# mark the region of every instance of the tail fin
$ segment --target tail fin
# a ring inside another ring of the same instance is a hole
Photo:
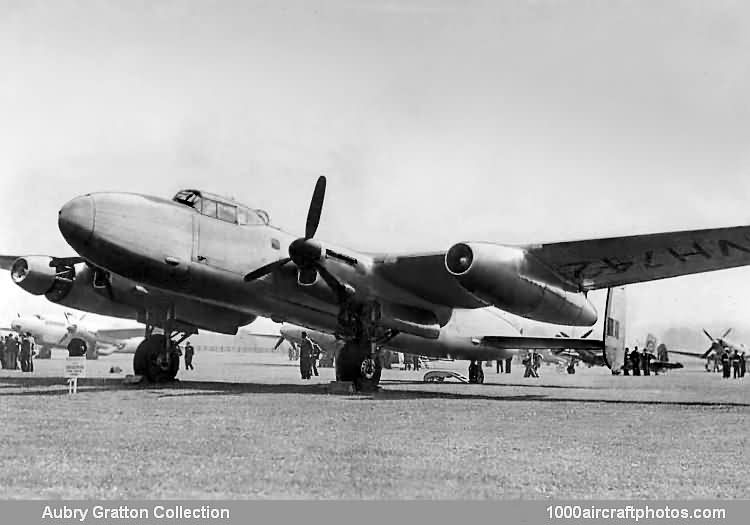
[[[612,370],[613,374],[618,374],[621,370],[624,364],[626,328],[626,296],[624,287],[608,289],[605,311],[604,332],[603,336],[604,344],[604,350],[603,355],[606,365]]]

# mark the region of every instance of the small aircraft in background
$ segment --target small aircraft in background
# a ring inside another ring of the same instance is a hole
[[[707,360],[705,365],[706,371],[721,372],[721,355],[725,352],[733,353],[735,350],[741,355],[745,355],[747,361],[747,349],[746,345],[728,339],[729,334],[732,332],[732,328],[728,328],[720,337],[714,337],[705,329],[701,329],[711,343],[710,347],[703,353],[680,350],[671,350],[673,353]]]
[[[95,329],[82,324],[85,314],[75,320],[67,311],[64,315],[64,321],[38,315],[19,315],[10,322],[10,330],[20,334],[31,333],[35,340],[38,348],[37,358],[47,359],[51,357],[52,349],[66,349],[71,356],[85,356],[89,359],[94,359],[117,352],[123,352],[128,353],[128,349],[132,344],[132,338],[138,337],[138,343],[142,340],[143,327],[111,329]]]

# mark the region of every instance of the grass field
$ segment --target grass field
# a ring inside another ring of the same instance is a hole
[[[111,356],[89,363],[88,376],[76,396],[68,396],[62,373],[64,358],[38,362],[34,375],[0,370],[0,489],[7,498],[469,498],[746,498],[750,491],[747,467],[750,378],[728,381],[695,367],[655,377],[613,377],[605,369],[582,369],[572,377],[545,366],[541,379],[522,379],[520,366],[509,375],[498,375],[486,368],[486,385],[420,384],[423,372],[385,371],[381,392],[371,395],[327,394],[333,371],[326,368],[311,382],[300,380],[297,368],[281,354],[202,353],[195,358],[196,372],[180,372],[180,382],[162,387],[122,385],[122,374],[107,373],[114,364],[129,372],[131,356]],[[466,373],[464,363],[448,363],[446,367]]]

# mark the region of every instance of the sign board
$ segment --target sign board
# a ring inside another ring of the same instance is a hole
[[[65,370],[65,378],[72,378],[85,377],[86,373],[86,357],[69,357],[66,359]]]

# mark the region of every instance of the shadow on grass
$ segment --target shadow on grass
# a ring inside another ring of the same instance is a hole
[[[374,393],[331,393],[327,384],[279,384],[206,381],[177,381],[166,384],[151,384],[146,382],[136,385],[125,385],[121,377],[113,378],[85,378],[79,380],[79,393],[93,393],[109,391],[142,391],[160,398],[266,394],[287,394],[332,395],[351,401],[403,401],[424,399],[477,400],[492,402],[527,402],[531,401],[555,403],[610,404],[641,406],[650,405],[712,407],[750,407],[750,402],[735,402],[692,400],[618,399],[553,397],[544,393],[524,394],[493,394],[486,389],[498,386],[518,386],[514,385],[461,385],[463,392],[444,392],[432,390],[397,390],[397,385],[425,385],[420,382],[384,382],[385,387]],[[11,396],[68,395],[64,378],[38,377],[0,378],[0,388],[17,387],[29,388],[29,390],[1,393],[0,397]],[[558,388],[541,385],[528,385],[540,388]],[[38,389],[53,386],[59,388],[46,390]],[[447,384],[436,387],[452,386]]]

